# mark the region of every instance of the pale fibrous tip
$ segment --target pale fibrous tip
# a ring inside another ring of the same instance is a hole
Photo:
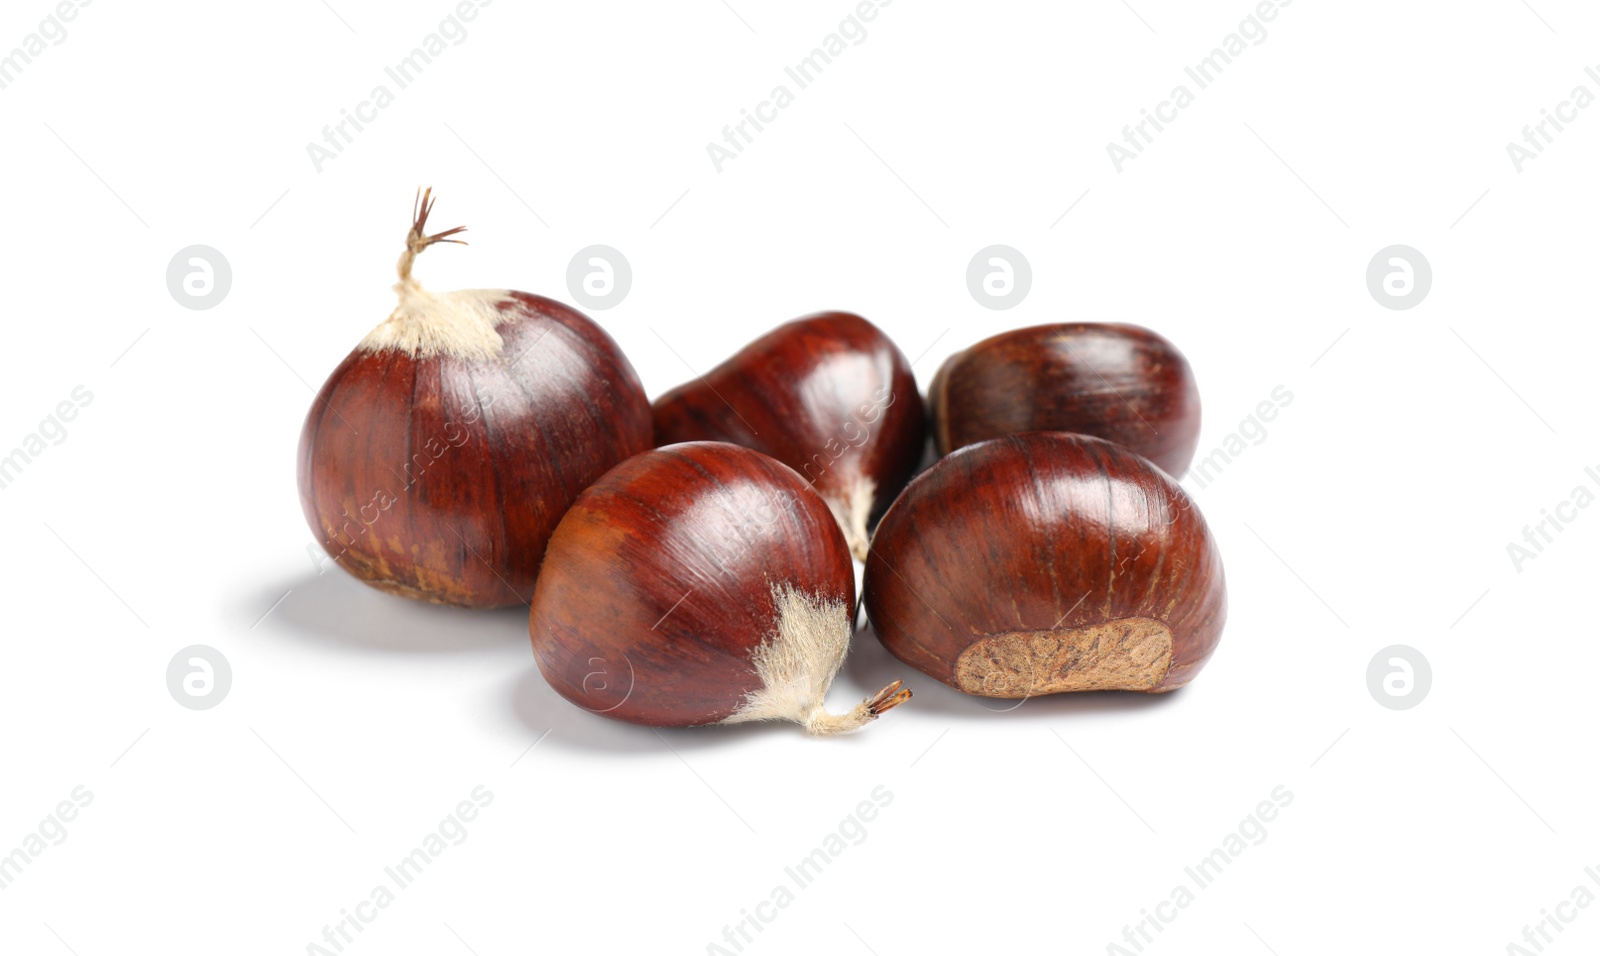
[[[723,722],[734,723],[757,720],[786,720],[798,722],[812,735],[829,736],[856,730],[912,696],[898,680],[844,713],[830,714],[824,706],[825,695],[843,662],[853,631],[849,609],[844,601],[801,591],[784,584],[773,586],[772,593],[778,616],[773,634],[757,649],[753,664],[762,686],[747,696],[742,707]]]

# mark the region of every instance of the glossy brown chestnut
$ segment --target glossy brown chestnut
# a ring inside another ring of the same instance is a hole
[[[1059,432],[1035,432],[974,444],[943,458],[912,482],[879,524],[865,568],[865,605],[881,640],[896,657],[923,672],[972,695],[1009,698],[1085,690],[1170,691],[1190,681],[1216,648],[1225,620],[1225,577],[1216,545],[1196,505],[1169,475],[1120,445],[1091,437]]]
[[[914,471],[923,449],[924,410],[908,360],[884,333],[861,316],[830,311],[793,320],[762,336],[700,379],[673,389],[654,402],[655,432],[657,444],[702,440],[724,441],[759,450],[783,462],[810,480],[835,514],[856,558],[865,558],[868,522],[875,506],[891,502]]]
[[[1143,455],[1175,477],[1181,477],[1194,456],[1200,427],[1200,399],[1192,370],[1183,355],[1169,341],[1142,327],[1123,324],[1073,323],[1025,328],[990,337],[947,359],[936,374],[929,391],[936,443],[940,454],[1003,435],[1042,430],[1082,433],[1114,441]]]
[[[300,441],[298,478],[303,511],[318,541],[342,568],[380,590],[443,604],[491,607],[527,604],[549,535],[579,492],[613,465],[650,445],[650,409],[638,377],[611,337],[583,315],[557,302],[521,292],[490,289],[430,294],[410,274],[417,252],[461,230],[426,236],[431,196],[418,206],[400,263],[399,306],[332,373],[310,409]]]
[[[761,453],[725,443],[701,442],[668,446],[629,458],[580,495],[553,535],[530,609],[530,633],[538,667],[552,687],[574,704],[612,718],[654,726],[682,726],[778,719],[797,721],[813,734],[833,734],[857,728],[911,696],[897,682],[842,716],[826,713],[822,700],[844,658],[853,632],[854,576],[850,554],[826,504],[796,472]]]

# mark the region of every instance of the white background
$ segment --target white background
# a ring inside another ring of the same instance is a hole
[[[11,852],[79,784],[94,800],[0,897],[0,950],[18,953],[302,954],[479,784],[494,803],[350,945],[351,953],[706,952],[881,784],[894,802],[745,949],[747,953],[1105,952],[1280,784],[1294,802],[1145,952],[1500,953],[1600,865],[1592,786],[1596,507],[1518,571],[1506,550],[1600,465],[1595,429],[1594,233],[1600,108],[1589,108],[1519,174],[1505,150],[1600,64],[1600,13],[1576,0],[1294,3],[1120,175],[1105,151],[1253,9],[1249,2],[895,3],[719,175],[705,151],[853,9],[849,2],[496,3],[319,174],[305,151],[453,9],[447,1],[91,4],[1,95],[7,348],[0,394],[0,451],[16,446],[79,384],[94,400],[0,496],[5,616],[0,692],[0,854]],[[393,270],[416,186],[438,189],[437,226],[469,224],[472,246],[430,250],[417,274],[432,289],[505,285],[564,298],[567,260],[593,242],[623,250],[635,274],[625,302],[596,316],[634,362],[653,397],[780,321],[824,307],[860,311],[897,339],[924,384],[947,354],[1005,328],[1073,319],[1141,322],[1177,341],[1195,365],[1205,402],[1204,455],[1282,384],[1294,400],[1197,498],[1219,539],[1229,575],[1231,615],[1218,652],[1191,687],[1167,697],[1090,695],[1034,700],[1009,713],[909,672],[863,633],[831,699],[840,707],[903,675],[917,698],[851,739],[812,740],[790,725],[655,733],[578,711],[541,683],[520,612],[471,613],[411,604],[313,566],[294,484],[295,444],[314,387],[392,306]],[[1020,248],[1033,264],[1032,292],[1010,312],[980,308],[964,285],[968,259],[993,242]],[[235,273],[229,297],[209,312],[180,308],[164,283],[173,253],[198,242],[224,251]],[[232,661],[233,691],[209,712],[179,708],[164,684],[169,658],[199,642]],[[1408,312],[1379,307],[1363,278],[1375,251],[1400,242],[1432,261],[1433,291]],[[1432,661],[1432,693],[1408,712],[1380,708],[1366,689],[1368,660],[1398,642]],[[19,0],[0,11],[0,52],[23,39],[53,7]],[[1600,944],[1600,906],[1580,911],[1549,951],[1580,953]]]

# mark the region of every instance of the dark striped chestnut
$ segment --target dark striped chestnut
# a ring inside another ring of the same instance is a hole
[[[869,518],[879,506],[886,506],[908,481],[922,455],[925,432],[924,408],[907,358],[881,330],[860,316],[842,312],[824,312],[790,321],[758,339],[700,379],[667,392],[653,404],[657,445],[700,440],[724,441],[759,450],[784,463],[810,480],[834,513],[856,558],[865,559]]]
[[[940,454],[1003,435],[1044,430],[1080,433],[1111,440],[1143,455],[1175,477],[1182,477],[1192,460],[1198,441],[1201,418],[1200,397],[1190,364],[1173,344],[1148,329],[1126,324],[1073,323],[1031,327],[998,334],[948,358],[936,374],[929,391],[937,449]]]
[[[303,511],[318,540],[339,566],[366,583],[390,593],[451,605],[491,607],[527,604],[549,536],[580,491],[619,461],[651,445],[650,407],[637,375],[614,341],[588,318],[556,301],[501,289],[429,293],[410,274],[417,253],[460,232],[459,228],[429,236],[424,232],[433,203],[430,193],[420,198],[399,264],[398,306],[332,373],[310,409],[300,440],[298,480]]]
[[[865,568],[865,607],[881,641],[902,662],[969,694],[1006,699],[1087,690],[1169,691],[1190,682],[1211,655],[1223,630],[1226,605],[1223,567],[1214,540],[1197,506],[1170,476],[1136,453],[1102,439],[1060,432],[1036,432],[995,439],[959,449],[913,480],[880,522]]]
[[[827,505],[798,473],[759,452],[722,442],[675,444],[634,456],[616,467],[580,495],[552,536],[530,609],[530,635],[538,667],[551,687],[574,704],[615,719],[655,726],[686,726],[766,720],[793,720],[819,736],[857,729],[911,696],[898,681],[841,716],[825,712],[823,699],[845,656],[853,632],[854,576],[850,553]]]

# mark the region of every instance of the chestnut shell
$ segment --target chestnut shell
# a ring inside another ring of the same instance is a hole
[[[1215,542],[1197,507],[1171,476],[1122,446],[1096,438],[1059,432],[1037,432],[986,441],[954,452],[917,477],[886,514],[873,541],[865,569],[865,606],[880,639],[896,658],[969,694],[1014,698],[1061,691],[1107,689],[1170,691],[1190,681],[1215,650],[1226,614],[1224,573]]]
[[[654,402],[656,444],[704,440],[731,442],[766,453],[808,478],[835,509],[842,524],[849,526],[853,489],[864,479],[873,482],[872,502],[886,504],[904,487],[920,460],[926,430],[924,410],[911,367],[903,353],[881,330],[859,315],[843,312],[823,312],[792,320],[757,339],[701,378],[668,391]]]
[[[853,565],[845,542],[826,504],[796,472],[762,453],[726,443],[694,441],[640,453],[617,466],[581,494],[553,534],[531,607],[530,634],[539,670],[554,689],[574,704],[615,719],[654,726],[694,726],[729,719],[763,683],[751,662],[757,648],[774,634],[779,612],[773,588],[779,585],[851,609],[856,598]]]
[[[317,539],[343,569],[380,590],[439,603],[472,607],[522,606],[530,598],[548,538],[578,493],[612,466],[651,444],[649,403],[634,369],[612,339],[586,316],[556,301],[521,292],[506,292],[498,304],[503,352],[491,360],[466,359],[442,354],[419,358],[397,349],[356,349],[332,372],[310,409],[300,440],[298,476],[303,512]]]
[[[1192,461],[1198,442],[1201,414],[1199,393],[1190,364],[1172,343],[1148,329],[1128,324],[1074,323],[1030,327],[996,335],[948,358],[937,372],[929,390],[936,445],[940,454],[1003,435],[1043,430],[1080,433],[1114,441],[1146,457],[1175,477],[1181,477]]]

